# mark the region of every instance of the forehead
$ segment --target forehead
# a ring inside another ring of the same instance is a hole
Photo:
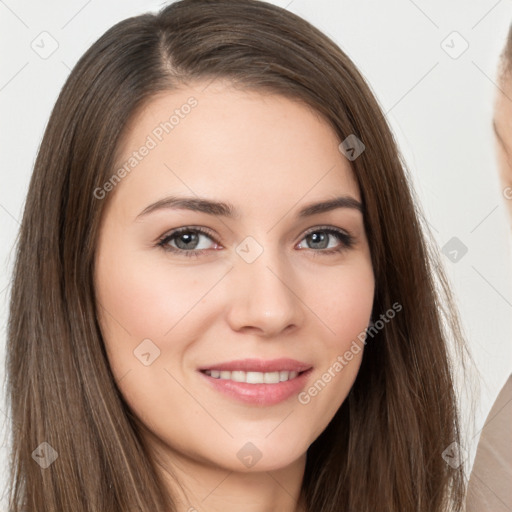
[[[283,96],[253,91],[241,91],[224,84],[197,84],[183,89],[162,93],[152,99],[140,110],[127,127],[116,156],[116,168],[124,166],[136,152],[150,141],[152,148],[136,165],[118,187],[125,193],[148,198],[158,192],[179,190],[191,194],[239,197],[241,201],[299,200],[302,196],[311,201],[321,194],[349,193],[360,200],[359,189],[349,162],[338,149],[341,140],[328,122],[309,106]]]

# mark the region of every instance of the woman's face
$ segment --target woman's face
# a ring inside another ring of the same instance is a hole
[[[301,459],[344,401],[356,378],[362,357],[361,334],[369,323],[374,294],[374,275],[359,202],[362,198],[346,157],[337,149],[340,142],[329,125],[305,106],[280,96],[236,91],[223,84],[200,85],[156,97],[136,118],[123,142],[115,171],[122,181],[95,191],[97,201],[108,200],[96,252],[95,283],[100,323],[111,368],[125,401],[148,430],[148,437],[167,460],[220,467],[233,471],[262,471],[281,468]],[[310,207],[340,198],[337,208]],[[125,172],[117,172],[126,163]]]
[[[512,220],[512,78],[508,73],[501,75],[494,105],[494,122],[496,147],[502,191],[505,198],[510,217]]]

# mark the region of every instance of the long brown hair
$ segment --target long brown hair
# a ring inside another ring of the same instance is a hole
[[[346,54],[317,28],[286,10],[259,0],[182,0],[169,5],[156,14],[144,14],[119,22],[95,42],[79,60],[62,89],[49,120],[33,170],[17,246],[8,325],[7,366],[8,399],[13,428],[10,485],[10,512],[101,511],[176,511],[144,443],[138,425],[118,389],[108,364],[98,321],[92,275],[98,228],[108,198],[100,201],[93,193],[114,175],[115,156],[125,126],[155,94],[171,90],[193,81],[227,79],[242,89],[271,92],[308,104],[328,121],[341,140],[355,134],[367,149],[350,164],[360,187],[376,285],[373,310],[375,319],[399,302],[403,310],[368,342],[354,387],[328,426],[309,448],[302,490],[309,512],[392,512],[461,510],[465,488],[463,466],[448,465],[441,455],[450,444],[460,442],[458,406],[449,346],[463,347],[461,331],[436,251],[429,244],[404,165],[384,115],[366,82]],[[35,449],[57,452],[59,458],[45,469],[35,462]]]

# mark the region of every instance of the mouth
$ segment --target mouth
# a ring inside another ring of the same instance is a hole
[[[312,365],[291,359],[282,359],[272,360],[247,359],[216,364],[198,369],[212,388],[235,400],[251,404],[263,406],[273,405],[283,401],[298,393],[305,387],[308,377],[313,371]]]

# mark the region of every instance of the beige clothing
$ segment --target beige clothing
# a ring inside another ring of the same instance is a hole
[[[512,512],[512,374],[511,374],[498,396],[487,418],[481,434],[468,486],[466,502],[466,512]]]

